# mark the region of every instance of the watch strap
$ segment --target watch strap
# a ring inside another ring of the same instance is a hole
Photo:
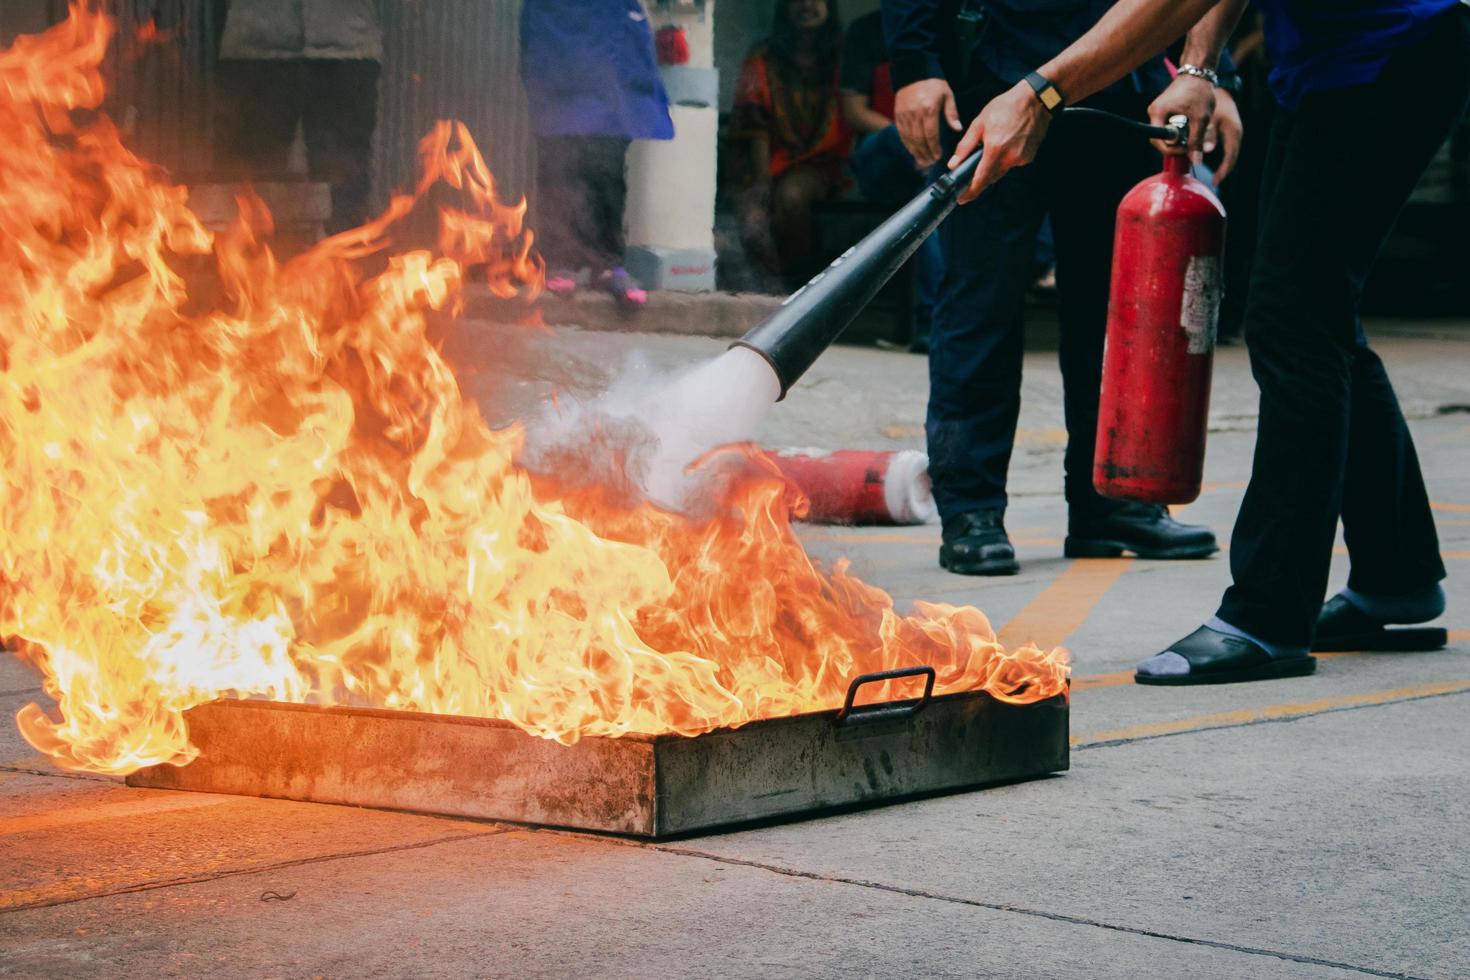
[[[1059,88],[1053,83],[1038,72],[1034,71],[1025,76],[1024,80],[1033,90],[1039,100],[1049,113],[1054,113],[1064,106],[1065,99]]]

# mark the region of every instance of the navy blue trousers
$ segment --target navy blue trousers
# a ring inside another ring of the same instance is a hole
[[[1036,238],[1044,217],[1050,213],[1055,241],[1061,340],[1059,353],[1068,441],[1064,459],[1064,491],[1072,510],[1107,507],[1091,485],[1116,209],[1132,186],[1160,169],[1160,157],[1144,139],[1101,121],[1060,117],[1055,119],[1035,162],[1009,173],[973,202],[957,209],[940,229],[944,274],[930,332],[930,395],[926,427],[935,498],[945,522],[973,510],[1003,508],[1020,404],[1025,295],[1032,277]],[[1145,120],[1148,97],[1131,93],[1098,95],[1085,104]],[[989,98],[1011,87],[989,76],[959,94],[963,118],[972,118]]]

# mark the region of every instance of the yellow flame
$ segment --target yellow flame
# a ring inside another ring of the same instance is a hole
[[[522,431],[489,427],[425,333],[429,313],[455,309],[466,268],[482,269],[501,296],[534,295],[542,276],[521,206],[502,205],[485,162],[462,126],[441,123],[421,144],[425,174],[413,194],[396,197],[381,218],[281,263],[267,245],[271,219],[257,199],[242,195],[238,223],[215,237],[186,207],[187,194],[126,148],[99,106],[110,19],[76,2],[67,21],[0,54],[0,269],[0,446],[4,453],[0,554],[0,635],[43,673],[54,711],[30,704],[17,715],[24,737],[64,767],[109,772],[192,758],[183,710],[221,696],[352,703],[506,719],[535,735],[570,742],[584,735],[687,733],[837,705],[856,672],[922,663],[937,665],[941,690],[983,689],[1005,700],[1034,701],[1066,690],[1064,651],[1002,650],[980,611],[923,602],[902,618],[884,592],[809,561],[790,529],[794,493],[748,449],[722,453],[729,475],[709,516],[697,519],[621,499],[603,488],[566,488],[517,464]],[[364,276],[359,259],[386,252],[391,229],[440,184],[461,203],[440,210],[438,247],[379,258],[380,274]],[[218,301],[190,299],[212,282]]]

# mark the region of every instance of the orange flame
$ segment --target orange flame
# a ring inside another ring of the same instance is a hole
[[[534,294],[542,274],[520,206],[501,204],[485,162],[462,126],[441,123],[422,143],[425,175],[413,194],[396,197],[381,218],[280,263],[266,242],[270,221],[258,199],[242,196],[238,223],[214,237],[186,207],[187,194],[129,151],[108,119],[88,113],[104,96],[99,69],[113,24],[78,2],[67,21],[0,54],[0,122],[9,143],[0,161],[0,474],[0,635],[43,673],[55,710],[29,705],[16,718],[25,737],[63,767],[112,773],[194,757],[182,711],[220,696],[350,703],[507,719],[533,735],[569,742],[586,735],[698,731],[837,705],[856,672],[933,662],[943,691],[983,689],[1004,700],[1035,701],[1066,690],[1064,651],[1002,650],[980,611],[919,602],[913,616],[899,617],[886,593],[810,562],[790,528],[791,490],[737,447],[715,455],[741,470],[722,482],[711,516],[695,518],[619,498],[607,488],[565,488],[520,466],[521,428],[492,429],[425,334],[428,314],[455,307],[467,269],[485,267],[498,294]],[[363,276],[358,259],[387,249],[389,231],[437,184],[456,190],[460,205],[441,209],[437,250],[393,254],[380,274]],[[200,313],[188,282],[210,266],[224,299]]]

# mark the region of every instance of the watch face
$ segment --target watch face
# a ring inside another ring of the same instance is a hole
[[[1031,86],[1038,99],[1049,112],[1055,110],[1063,101],[1063,97],[1059,89],[1052,83],[1038,72],[1032,72],[1025,77],[1025,82]]]

